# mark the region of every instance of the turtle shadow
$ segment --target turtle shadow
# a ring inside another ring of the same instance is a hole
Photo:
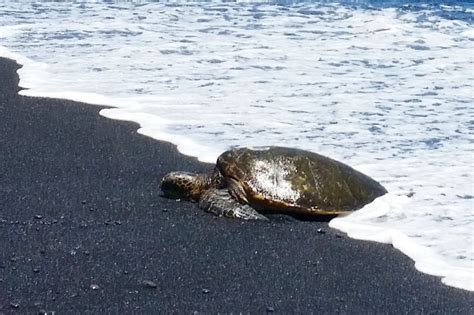
[[[279,222],[299,222],[297,221],[306,222],[326,222],[326,223],[330,221],[334,218],[338,216],[336,215],[328,215],[320,216],[300,214],[278,213],[263,213],[270,221]]]
[[[282,222],[280,223],[289,222],[324,222],[328,223],[330,221],[339,215],[310,215],[298,213],[287,213],[275,212],[267,211],[260,209],[259,213],[265,215],[270,221],[275,222]],[[164,195],[162,192],[159,197],[166,200],[171,200],[176,202],[183,201],[188,201],[192,203],[197,203],[196,201],[187,199],[185,198],[181,199],[177,199]]]

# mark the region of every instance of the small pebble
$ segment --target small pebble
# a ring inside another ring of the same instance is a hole
[[[326,232],[321,228],[320,227],[317,231],[317,233],[321,234],[325,234]]]
[[[142,283],[145,287],[150,288],[157,288],[157,284],[154,282],[150,280],[143,280]]]
[[[33,268],[33,270],[34,273],[39,273],[40,271],[41,270],[37,267]]]
[[[92,290],[96,290],[100,289],[100,286],[96,284],[91,284],[90,287]]]
[[[82,200],[81,203],[82,204],[84,205],[88,202],[86,200]]]
[[[123,273],[124,275],[128,275],[130,273],[126,270],[124,270]]]
[[[273,313],[274,311],[274,307],[269,306],[269,307],[266,308],[266,311],[269,313]]]
[[[20,304],[16,302],[11,302],[10,305],[12,308],[18,309],[20,305]]]
[[[122,224],[121,221],[117,220],[115,222],[116,225],[121,225]]]
[[[34,216],[36,220],[37,219],[42,219],[43,217],[44,216],[38,214]]]
[[[90,254],[90,252],[86,250],[85,252],[84,250],[84,255],[89,256]]]
[[[205,294],[209,294],[210,292],[210,290],[205,288],[203,290],[202,288],[202,293]]]

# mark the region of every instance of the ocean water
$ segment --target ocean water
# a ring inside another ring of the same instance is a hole
[[[141,126],[138,132],[151,137],[176,143],[181,152],[212,163],[220,152],[231,147],[281,145],[306,149],[338,159],[375,178],[388,189],[389,193],[349,216],[332,220],[330,226],[348,233],[350,237],[392,244],[415,261],[416,268],[425,273],[440,276],[444,284],[474,291],[474,263],[473,158],[474,112],[473,99],[474,67],[474,4],[457,1],[366,1],[298,2],[276,1],[238,2],[164,2],[46,3],[4,2],[0,8],[0,55],[15,59],[24,66],[19,72],[23,95],[57,97],[116,107],[100,111],[107,118],[137,121]]]

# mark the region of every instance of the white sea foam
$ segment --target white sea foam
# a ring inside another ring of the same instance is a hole
[[[97,104],[112,105],[116,108],[102,110],[101,114],[109,118],[136,121],[140,126],[139,133],[176,143],[181,152],[212,163],[221,151],[236,146],[282,145],[307,149],[342,160],[380,181],[391,192],[350,216],[333,220],[329,225],[347,232],[352,237],[390,243],[413,259],[420,271],[443,277],[443,283],[474,291],[473,210],[473,67],[474,29],[469,22],[454,18],[446,19],[429,8],[419,10],[399,9],[364,9],[332,4],[301,4],[286,6],[267,4],[217,3],[195,4],[132,3],[114,4],[81,3],[28,4],[7,2],[0,9],[0,55],[14,59],[25,66],[19,71],[23,95],[59,97]],[[460,9],[446,6],[445,10],[450,12]]]

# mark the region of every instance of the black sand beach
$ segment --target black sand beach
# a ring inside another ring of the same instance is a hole
[[[17,64],[9,60],[0,60],[0,314],[13,312],[102,313],[240,313],[388,313],[392,314],[411,313],[474,314],[474,293],[445,286],[437,278],[417,272],[412,261],[389,245],[354,240],[328,227],[327,222],[305,222],[276,217],[270,222],[247,222],[217,217],[200,211],[195,204],[163,199],[159,193],[159,181],[164,174],[172,170],[205,171],[212,167],[180,154],[172,144],[157,141],[137,134],[137,124],[110,120],[97,115],[101,107],[60,100],[18,96]]]

